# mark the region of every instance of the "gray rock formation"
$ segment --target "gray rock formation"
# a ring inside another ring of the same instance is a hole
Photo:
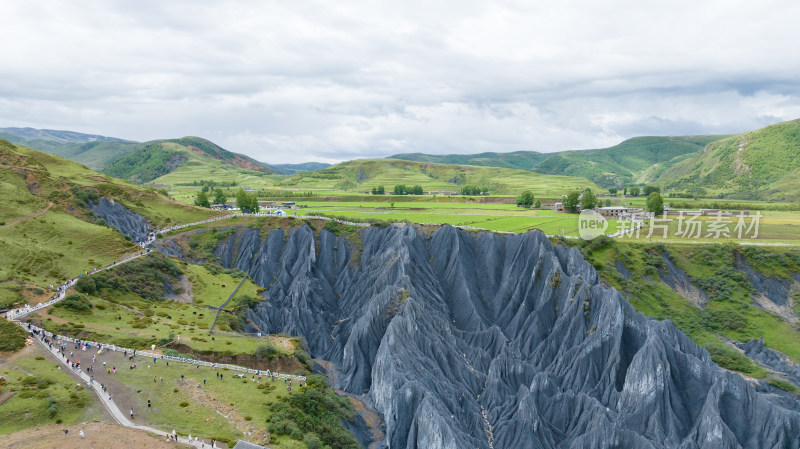
[[[357,237],[337,236],[323,230],[318,236],[305,225],[286,233],[278,228],[265,235],[242,227],[215,252],[225,266],[244,269],[265,291],[266,300],[251,311],[250,318],[261,330],[305,336],[313,356],[330,360],[338,371],[336,387],[365,398],[385,418],[387,438],[384,444],[391,448],[515,448],[532,449],[557,448],[748,448],[800,448],[800,415],[768,400],[741,377],[715,366],[706,352],[668,322],[655,321],[640,314],[615,290],[600,286],[596,272],[576,250],[553,246],[540,231],[519,235],[475,234],[445,226],[428,235],[410,226],[364,229]]]
[[[123,205],[111,199],[105,197],[100,199],[98,203],[89,203],[89,207],[97,218],[102,218],[110,226],[123,234],[128,236],[135,242],[145,241],[150,230],[149,225],[144,217],[132,211]]]
[[[745,343],[736,343],[737,346],[744,351],[745,355],[764,366],[778,373],[782,373],[787,380],[799,387],[800,387],[800,364],[794,362],[785,355],[777,351],[765,347],[763,338],[751,340]]]

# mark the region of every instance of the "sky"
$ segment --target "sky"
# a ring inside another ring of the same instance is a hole
[[[268,163],[329,162],[413,152],[445,154],[530,150],[543,152],[606,147],[635,136],[737,133],[800,117],[800,6],[796,0],[546,1],[325,1],[47,1],[3,0],[0,5],[0,127],[19,126],[69,130],[141,141],[195,135]]]

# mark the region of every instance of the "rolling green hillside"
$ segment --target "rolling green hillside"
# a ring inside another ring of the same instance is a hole
[[[299,173],[316,170],[320,170],[329,167],[331,164],[316,162],[306,162],[308,163],[290,164],[271,164],[271,167],[279,174],[289,175]]]
[[[604,187],[621,187],[626,184],[649,182],[666,168],[701,150],[706,144],[728,136],[714,135],[701,136],[659,137],[636,137],[609,148],[548,153],[529,152],[523,151],[507,153],[482,153],[470,155],[431,155],[419,153],[403,154],[392,156],[394,158],[413,161],[512,168],[530,170],[543,174],[575,176],[582,177]]]
[[[147,218],[155,227],[197,221],[213,216],[214,212],[184,205],[170,200],[155,191],[140,188],[95,172],[73,161],[0,140],[0,305],[24,302],[47,296],[47,288],[83,271],[112,262],[124,254],[139,248],[121,234],[96,220],[86,207],[87,198],[109,197]]]
[[[800,201],[800,119],[773,125],[762,129],[733,136],[710,144],[699,153],[658,174],[656,181],[668,189],[687,192],[722,196],[743,199],[763,199],[793,201]]]
[[[600,185],[608,187],[621,187],[626,184],[648,182],[664,169],[690,155],[699,151],[706,145],[725,136],[710,135],[704,136],[660,137],[640,137],[629,139],[617,145],[604,149],[562,152],[548,158],[532,169],[538,173],[567,175],[584,177]]]
[[[504,168],[425,163],[390,159],[365,159],[345,162],[320,170],[302,173],[290,177],[278,183],[278,187],[308,191],[334,191],[369,192],[374,187],[383,185],[389,193],[395,184],[421,185],[425,191],[460,192],[461,186],[470,185],[485,187],[492,195],[509,194],[516,194],[523,190],[529,189],[539,196],[557,196],[569,190],[583,188],[591,188],[596,191],[603,191],[597,185],[581,178],[562,176],[543,175],[522,170]]]
[[[28,128],[9,127],[7,128],[0,128],[0,132],[26,139],[50,141],[60,143],[67,143],[71,142],[78,143],[101,142],[131,142],[124,139],[93,134],[86,134],[72,131]]]
[[[456,154],[438,155],[419,153],[397,154],[388,158],[422,162],[433,163],[499,167],[506,168],[530,170],[552,155],[530,151],[516,151],[518,152],[502,153],[489,152],[473,154]]]
[[[142,149],[144,145],[140,143],[126,141],[110,138],[88,140],[92,136],[80,134],[80,136],[90,136],[79,140],[68,140],[60,134],[56,135],[49,133],[27,133],[30,137],[24,137],[0,130],[0,138],[5,139],[14,144],[24,146],[67,158],[85,165],[94,170],[102,170],[113,160]],[[59,133],[68,133],[67,137],[77,133],[63,131]],[[46,130],[33,130],[37,131],[48,131]]]
[[[107,174],[139,184],[151,182],[170,185],[201,180],[227,181],[237,179],[239,174],[261,175],[270,174],[275,171],[269,166],[243,155],[230,152],[207,140],[197,137],[186,137],[178,139],[157,140],[145,143],[142,149],[115,160],[102,171]]]

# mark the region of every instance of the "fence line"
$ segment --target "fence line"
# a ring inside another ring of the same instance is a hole
[[[200,365],[213,368],[218,368],[242,372],[250,374],[266,374],[266,371],[229,364],[223,364],[194,359],[183,357],[171,356],[148,351],[136,350],[115,345],[84,340],[57,334],[50,332],[30,323],[24,323],[16,322],[25,329],[31,330],[34,329],[46,336],[51,335],[54,340],[64,341],[79,344],[88,344],[99,349],[108,350],[116,352],[123,352],[134,353],[139,356],[195,365]],[[307,377],[291,374],[272,372],[276,377],[305,381]]]

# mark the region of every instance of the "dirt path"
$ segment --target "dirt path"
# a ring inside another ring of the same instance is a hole
[[[0,226],[0,229],[11,227],[22,222],[38,217],[42,215],[47,212],[50,208],[54,206],[54,205],[51,201],[45,208],[27,216],[18,218],[9,222],[2,226]]]

